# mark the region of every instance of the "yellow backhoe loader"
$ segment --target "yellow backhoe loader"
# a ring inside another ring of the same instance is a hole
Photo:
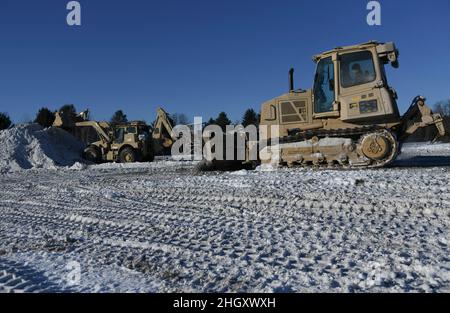
[[[115,124],[109,122],[89,121],[87,110],[74,117],[67,116],[62,112],[56,112],[54,126],[63,128],[70,132],[76,137],[86,143],[86,147],[84,151],[84,158],[95,163],[110,161],[126,163],[140,161],[153,161],[155,156],[164,149],[170,149],[175,139],[171,137],[172,127],[170,119],[168,115],[162,108],[157,108],[157,116],[153,128],[142,121],[137,121]]]

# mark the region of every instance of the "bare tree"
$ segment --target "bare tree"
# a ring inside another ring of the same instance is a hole
[[[183,113],[174,113],[170,116],[173,121],[174,125],[186,125],[190,123],[190,122],[187,116]]]
[[[436,113],[440,113],[442,115],[446,117],[449,117],[450,115],[450,99],[446,100],[445,100],[437,102],[434,107]]]
[[[434,106],[434,111],[437,113],[441,114],[443,117],[444,122],[444,126],[447,132],[447,133],[444,137],[440,138],[441,143],[442,142],[450,142],[450,134],[448,134],[448,130],[450,129],[450,99],[446,100],[445,100],[437,102]]]

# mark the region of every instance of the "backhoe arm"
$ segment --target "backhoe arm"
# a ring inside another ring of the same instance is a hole
[[[104,122],[88,121],[85,121],[81,122],[77,122],[75,125],[78,127],[93,127],[99,136],[102,141],[106,144],[108,144],[112,142],[112,138],[108,135],[108,131],[106,130],[110,128],[110,127],[108,123]]]
[[[155,121],[152,134],[153,139],[160,140],[162,141],[162,145],[167,148],[169,148],[173,143],[173,142],[177,139],[172,137],[172,126],[170,122],[166,112],[161,108],[157,108],[157,118]],[[169,138],[167,136],[168,134]]]

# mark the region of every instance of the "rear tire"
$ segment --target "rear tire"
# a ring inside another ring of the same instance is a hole
[[[99,148],[95,146],[90,146],[85,149],[83,154],[83,158],[91,162],[96,163],[100,163],[101,161],[101,152]]]
[[[133,148],[127,147],[120,152],[119,159],[121,163],[132,163],[137,161],[138,157],[136,152]]]

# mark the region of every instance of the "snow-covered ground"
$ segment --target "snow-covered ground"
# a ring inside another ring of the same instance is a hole
[[[0,133],[0,291],[137,292],[199,291],[216,292],[393,292],[441,292],[450,291],[450,144],[411,144],[403,146],[403,153],[393,167],[377,170],[326,170],[261,168],[251,171],[197,173],[194,162],[162,160],[152,163],[85,165],[80,158],[82,146],[61,129],[43,129],[36,125],[21,125]]]
[[[55,170],[35,169],[6,172],[0,175],[0,290],[96,292],[166,292],[170,291],[245,292],[417,292],[450,292],[450,178],[449,145],[431,146],[414,145],[406,149],[397,166],[376,170],[327,170],[291,169],[244,171],[221,173],[197,173],[193,162],[159,161],[154,163],[126,165],[112,164],[88,166],[77,163],[71,167],[61,167]],[[439,156],[438,166],[427,163],[425,167],[412,167],[408,160],[433,154]]]

